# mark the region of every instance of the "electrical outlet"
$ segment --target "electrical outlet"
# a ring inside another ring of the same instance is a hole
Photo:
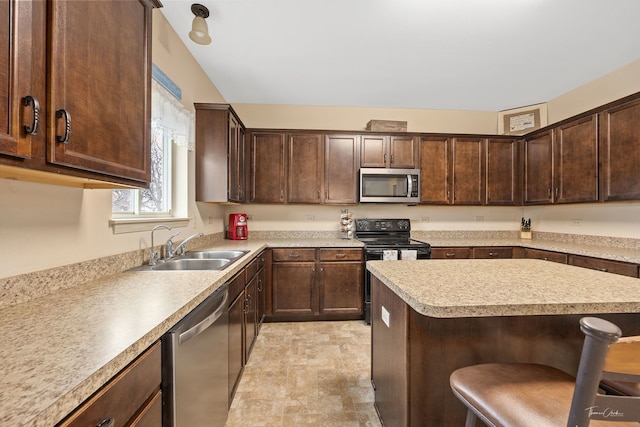
[[[484,216],[475,216],[475,221],[478,222],[484,222]]]
[[[429,222],[429,217],[421,217],[420,220],[422,222]]]
[[[581,224],[582,220],[580,219],[572,219],[571,221],[571,225],[574,226],[581,226]]]
[[[315,220],[315,216],[313,215],[305,215],[305,220],[309,221],[313,221]]]
[[[247,220],[253,220],[254,218],[254,216],[249,214],[247,214],[246,217]]]

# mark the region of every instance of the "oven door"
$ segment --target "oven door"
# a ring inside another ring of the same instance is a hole
[[[417,254],[417,259],[431,259],[431,249],[429,245],[424,246],[414,247],[406,246],[408,247],[388,247],[384,248],[380,247],[370,248],[365,248],[365,261],[376,260],[383,260],[383,255],[385,250],[398,250],[398,259],[400,259],[400,251],[409,249],[412,250],[416,250]],[[364,276],[364,309],[365,321],[367,324],[371,324],[371,274],[365,267]]]

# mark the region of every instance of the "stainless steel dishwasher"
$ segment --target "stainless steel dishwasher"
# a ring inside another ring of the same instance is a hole
[[[162,340],[163,352],[163,427],[224,427],[228,412],[228,286],[224,284],[163,336]]]

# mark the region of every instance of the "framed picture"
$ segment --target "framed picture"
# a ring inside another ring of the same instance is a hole
[[[506,135],[522,135],[534,131],[547,125],[547,107],[545,103],[536,105],[509,110],[505,110],[498,113],[498,133]]]

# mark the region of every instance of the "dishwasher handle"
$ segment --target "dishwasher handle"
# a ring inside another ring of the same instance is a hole
[[[216,309],[209,315],[201,321],[192,327],[185,331],[179,334],[179,344],[182,344],[201,333],[214,323],[215,321],[219,319],[227,308],[228,295],[228,291],[229,290],[225,289],[223,299]]]

